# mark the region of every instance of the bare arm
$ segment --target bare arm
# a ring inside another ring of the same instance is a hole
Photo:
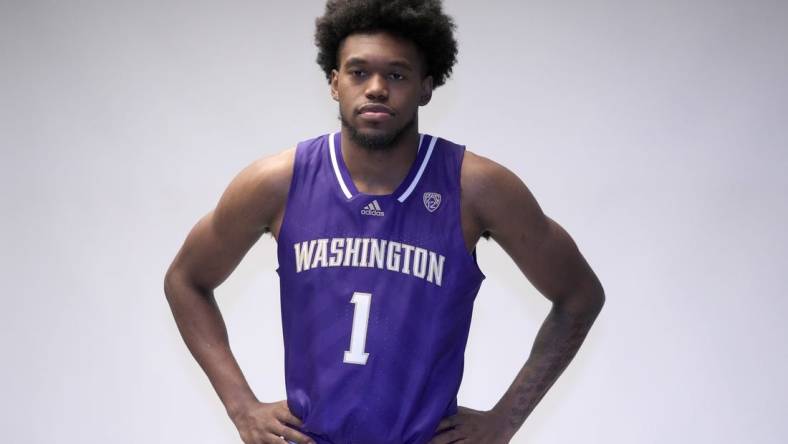
[[[553,304],[537,335],[530,355],[511,386],[492,410],[504,418],[509,438],[513,436],[576,354],[603,305],[605,298],[602,286],[570,236],[560,225],[545,215],[525,184],[513,173],[499,164],[471,153],[463,167],[463,182],[469,186],[463,188],[475,211],[479,224],[508,254],[531,283]]]
[[[291,149],[256,161],[240,172],[232,181],[222,195],[215,209],[200,219],[190,232],[166,273],[164,290],[178,328],[189,350],[205,372],[231,417],[257,400],[249,386],[230,349],[226,327],[215,300],[213,292],[233,271],[247,252],[263,233],[271,230],[282,212],[290,182],[294,150]]]

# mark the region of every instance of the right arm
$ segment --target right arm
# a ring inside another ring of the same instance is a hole
[[[306,444],[308,438],[294,430],[285,428],[283,422],[300,425],[300,421],[287,410],[285,402],[266,404],[258,402],[230,349],[226,327],[215,300],[213,292],[234,270],[248,251],[265,232],[278,233],[291,180],[295,149],[289,149],[278,154],[257,160],[242,170],[231,182],[212,211],[200,219],[192,229],[166,272],[164,290],[178,329],[190,352],[204,371],[246,443],[269,442],[274,433]]]

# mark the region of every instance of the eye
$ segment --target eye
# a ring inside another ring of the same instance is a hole
[[[352,76],[356,76],[357,77],[361,76],[366,73],[362,70],[354,69],[350,71]]]
[[[394,72],[389,75],[395,80],[404,80],[405,78],[402,74]]]

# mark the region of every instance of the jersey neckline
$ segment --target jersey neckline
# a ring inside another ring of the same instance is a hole
[[[405,201],[415,188],[424,172],[437,142],[437,137],[420,133],[419,144],[416,158],[411,165],[407,175],[392,193],[380,195],[369,194],[358,191],[350,175],[341,153],[341,132],[335,132],[328,135],[328,147],[335,177],[342,192],[346,199],[351,200],[358,196],[379,199],[395,198],[401,203]]]

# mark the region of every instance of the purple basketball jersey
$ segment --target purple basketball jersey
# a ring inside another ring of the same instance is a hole
[[[457,395],[463,374],[464,356],[475,298],[485,276],[477,265],[475,253],[468,253],[461,230],[460,169],[465,147],[431,135],[421,134],[417,157],[403,181],[391,195],[370,195],[357,191],[342,158],[340,132],[299,142],[284,218],[278,238],[278,252],[288,408],[305,423],[299,429],[320,444],[427,444],[441,419],[457,413]]]

